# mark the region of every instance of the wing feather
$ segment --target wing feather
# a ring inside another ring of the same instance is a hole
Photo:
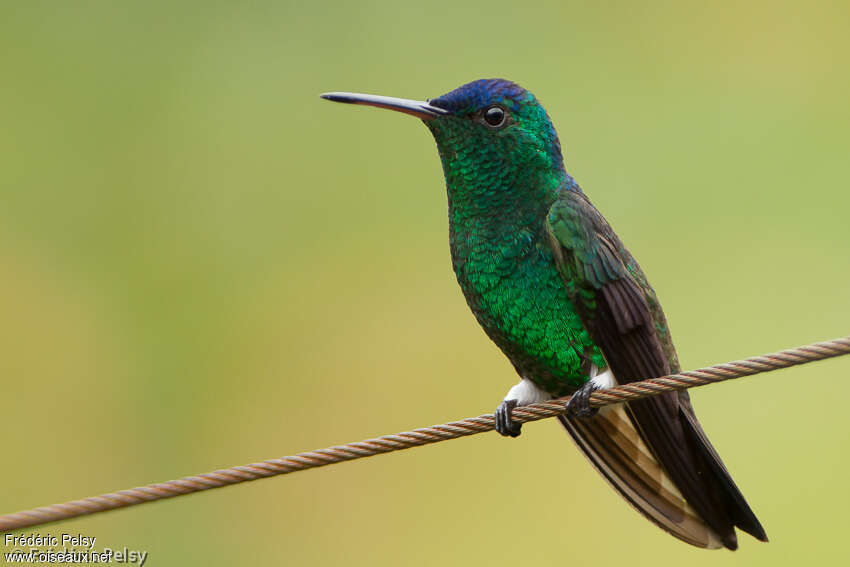
[[[614,375],[621,384],[669,374],[677,363],[664,316],[640,268],[610,228],[607,222],[582,193],[566,192],[550,210],[547,227],[554,255],[584,325],[600,349]],[[712,533],[712,537],[731,549],[738,547],[734,525],[765,541],[766,535],[699,425],[688,400],[675,392],[626,404],[623,411],[653,458],[657,467],[693,512],[691,518]],[[692,525],[686,530],[660,511],[659,501],[670,504],[670,500],[641,479],[641,465],[628,466],[622,459],[622,442],[602,423],[594,425],[595,418],[589,421],[566,419],[562,421],[587,456],[621,494],[657,524],[686,541],[709,543],[707,537],[692,535],[699,531]]]

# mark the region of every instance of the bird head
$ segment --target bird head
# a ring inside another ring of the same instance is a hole
[[[539,196],[546,201],[563,185],[574,186],[572,179],[565,173],[559,140],[549,117],[534,95],[515,83],[502,79],[482,79],[468,83],[434,99],[422,101],[354,93],[337,92],[322,94],[323,98],[338,102],[373,106],[402,112],[420,118],[432,132],[437,144],[451,196],[475,196],[480,205],[495,204],[482,201],[485,196],[505,203],[509,200]]]

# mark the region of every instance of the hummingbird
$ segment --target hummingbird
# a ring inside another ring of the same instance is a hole
[[[377,107],[409,114],[422,120],[434,136],[444,172],[448,198],[449,236],[452,265],[465,299],[486,334],[510,360],[520,378],[499,404],[494,414],[496,430],[505,437],[519,437],[522,427],[511,418],[516,407],[572,394],[560,422],[585,456],[617,492],[642,515],[677,538],[698,547],[737,549],[736,527],[764,542],[768,537],[700,425],[686,390],[620,404],[591,409],[588,398],[595,390],[681,371],[664,312],[641,267],[565,168],[559,139],[547,112],[532,93],[505,79],[482,79],[465,84],[437,98],[423,101],[345,92],[329,92],[320,96],[331,101]]]

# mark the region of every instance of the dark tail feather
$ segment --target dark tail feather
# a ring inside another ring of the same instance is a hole
[[[696,546],[714,548],[723,546],[732,550],[737,548],[736,526],[760,540],[767,541],[767,536],[700,426],[687,395],[673,393],[636,402],[603,407],[593,419],[560,417],[560,421],[586,456],[600,473],[628,502],[652,522],[681,540]]]
[[[734,525],[761,541],[768,541],[767,536],[759,521],[749,506],[699,424],[692,406],[687,392],[683,391],[679,393],[680,413],[685,426],[684,430],[690,445],[696,454],[707,464],[707,468],[712,472],[712,477],[722,490],[726,497],[728,514]]]
[[[559,417],[562,424],[585,455],[599,472],[623,498],[648,519],[674,536],[690,544],[705,548],[717,548],[727,544],[728,539],[721,536],[688,504],[667,472],[657,461],[652,451],[646,444],[627,413],[624,405],[602,407],[593,419]]]

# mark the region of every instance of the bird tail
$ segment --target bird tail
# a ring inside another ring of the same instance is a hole
[[[694,411],[687,391],[681,391],[676,394],[679,404],[679,411],[686,439],[704,470],[708,471],[707,478],[713,490],[720,493],[719,501],[725,502],[725,507],[731,525],[736,526],[761,541],[769,541],[764,529],[744,498],[716,451],[708,439],[699,422]]]
[[[738,545],[734,525],[762,541],[767,541],[767,536],[700,426],[686,392],[661,395],[671,397],[670,402],[676,401],[678,406],[676,419],[680,424],[685,446],[680,448],[689,455],[679,454],[677,459],[690,463],[687,468],[694,468],[696,476],[685,485],[690,498],[696,498],[694,506],[690,504],[666,469],[658,462],[657,452],[663,447],[651,447],[638,423],[644,423],[635,417],[638,409],[645,413],[646,407],[632,407],[630,403],[605,406],[591,419],[560,416],[561,423],[591,463],[621,496],[649,520],[675,537],[698,547],[736,549]],[[649,398],[651,402],[660,402],[659,398]],[[673,459],[672,465],[684,468]],[[702,514],[693,507],[698,506]],[[643,402],[633,402],[638,406]]]
[[[592,419],[561,416],[559,420],[578,446],[598,471],[620,495],[645,517],[674,536],[690,544],[704,548],[719,548],[725,544],[723,537],[710,527],[687,502],[680,491],[644,441],[627,412],[627,404],[603,406]]]

